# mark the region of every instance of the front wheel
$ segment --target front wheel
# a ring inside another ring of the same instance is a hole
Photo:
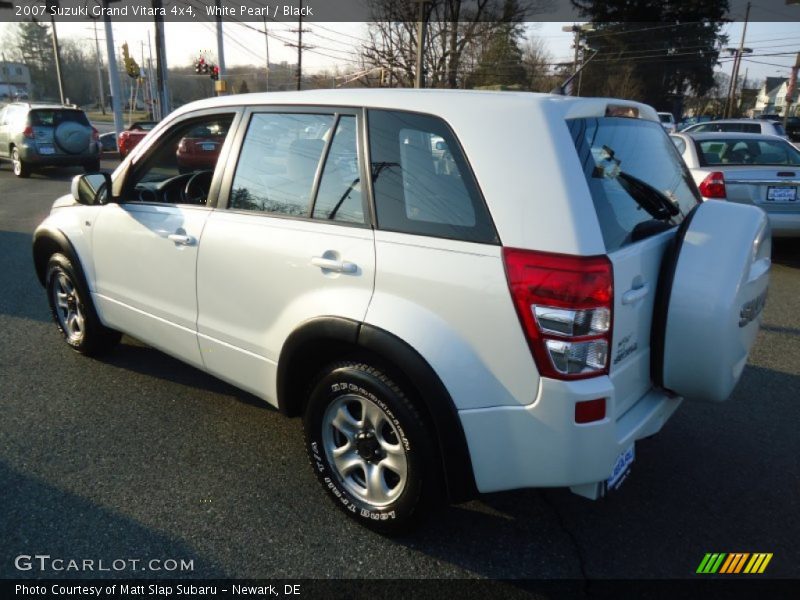
[[[397,533],[413,525],[436,496],[435,474],[436,470],[435,447],[428,429],[418,411],[398,385],[380,370],[363,363],[346,362],[332,365],[325,369],[311,391],[304,418],[305,443],[312,466],[329,497],[351,517],[366,526],[381,533]]]
[[[119,342],[121,333],[103,326],[95,310],[87,287],[83,279],[66,256],[56,253],[49,259],[46,278],[46,287],[52,316],[57,327],[69,345],[82,354],[93,356],[107,351]]]

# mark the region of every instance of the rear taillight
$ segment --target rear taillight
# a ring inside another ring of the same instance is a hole
[[[181,139],[178,146],[177,151],[177,152],[182,153],[187,153],[188,151],[187,143],[186,143],[185,139]]]
[[[613,275],[611,262],[606,256],[583,257],[508,248],[504,248],[504,262],[512,298],[540,375],[563,380],[582,379],[608,373],[613,311]]]
[[[724,176],[723,172],[712,172],[702,181],[698,187],[701,194],[704,198],[715,199],[726,199],[726,190]]]
[[[23,131],[23,135],[25,138],[32,139],[35,137],[34,131],[32,125],[31,127],[30,125],[25,127]]]
[[[96,128],[92,127],[92,137],[93,141],[98,142],[99,142],[100,138],[98,130]]]

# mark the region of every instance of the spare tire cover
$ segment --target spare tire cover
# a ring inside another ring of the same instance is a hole
[[[85,125],[72,121],[64,121],[56,127],[54,135],[57,145],[66,152],[72,154],[77,154],[87,151],[90,140],[90,130]]]
[[[766,214],[757,207],[712,200],[698,205],[686,218],[679,229],[672,247],[665,256],[656,303],[653,337],[653,377],[656,383],[688,399],[721,402],[730,396],[742,373],[759,328],[766,297],[771,259],[771,236]]]

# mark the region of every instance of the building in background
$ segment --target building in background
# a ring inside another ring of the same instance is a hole
[[[26,99],[30,96],[32,86],[30,72],[27,66],[22,63],[7,61],[0,61],[0,101],[6,101],[22,99]]]
[[[776,103],[778,94],[781,86],[785,86],[788,79],[784,77],[767,77],[764,83],[760,89],[753,109],[753,116],[759,116],[763,114],[776,114]]]

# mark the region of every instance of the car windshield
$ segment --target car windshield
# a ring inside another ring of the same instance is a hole
[[[672,115],[659,113],[659,117],[661,122],[664,123],[671,123],[672,121]]]
[[[800,152],[790,144],[782,140],[753,138],[749,139],[729,138],[725,139],[710,139],[695,142],[701,166],[749,165],[756,166],[772,166],[789,165],[796,166],[800,165]]]

